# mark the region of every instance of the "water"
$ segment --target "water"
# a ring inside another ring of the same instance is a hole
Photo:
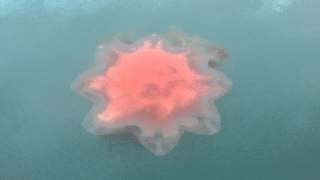
[[[70,0],[60,0],[54,1],[0,0],[0,168],[0,179],[33,179],[77,179],[113,179],[140,179],[180,179],[184,180],[193,179],[266,179],[270,180],[319,179],[320,145],[320,95],[319,51],[320,45],[319,0],[248,0],[236,1],[204,0],[200,1],[186,0],[148,0],[119,0],[95,1],[83,0],[75,2]],[[156,32],[165,32],[171,26],[222,44],[229,49],[230,57],[221,68],[233,81],[234,86],[229,94],[217,103],[222,116],[223,127],[218,135],[210,136],[185,135],[173,151],[163,157],[155,157],[130,138],[122,137],[101,138],[89,134],[79,125],[92,105],[70,90],[70,86],[75,77],[81,72],[93,64],[97,44],[102,41],[120,33],[129,36],[140,36]]]

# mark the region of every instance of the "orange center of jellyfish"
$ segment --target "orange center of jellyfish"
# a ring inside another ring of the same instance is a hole
[[[130,117],[143,116],[150,120],[161,122],[168,121],[173,113],[182,111],[186,109],[196,102],[203,93],[207,91],[207,86],[204,82],[208,77],[200,74],[194,70],[189,65],[186,53],[175,53],[167,51],[162,47],[161,42],[156,45],[152,45],[149,41],[146,41],[143,46],[130,53],[120,53],[115,63],[105,71],[102,75],[94,77],[89,86],[92,89],[101,92],[108,100],[106,107],[98,114],[98,118],[103,121],[112,122],[123,119],[125,117]]]

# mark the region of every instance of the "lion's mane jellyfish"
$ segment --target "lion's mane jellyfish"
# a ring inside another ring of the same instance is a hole
[[[185,131],[201,134],[214,134],[220,129],[220,118],[215,106],[215,101],[230,89],[231,83],[217,68],[218,64],[227,56],[227,50],[196,37],[192,37],[179,32],[170,32],[163,35],[154,34],[134,42],[116,38],[97,47],[97,61],[95,67],[78,77],[73,85],[74,89],[82,95],[92,101],[94,105],[82,124],[89,132],[99,135],[103,135],[128,132],[135,136],[145,147],[156,155],[163,155],[173,149]]]

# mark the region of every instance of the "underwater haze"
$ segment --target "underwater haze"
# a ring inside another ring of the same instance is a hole
[[[0,0],[0,180],[172,180],[296,180],[320,180],[320,175],[320,24],[320,1],[316,0],[126,0]],[[228,49],[230,55],[220,68],[234,82],[230,93],[218,100],[217,106],[222,118],[222,126],[220,132],[212,136],[204,136],[186,133],[174,149],[167,155],[158,157],[146,150],[130,136],[113,136],[103,137],[90,134],[80,125],[92,105],[73,91],[71,85],[77,75],[92,66],[95,62],[96,48],[100,43],[117,36],[124,38],[135,38],[157,33],[166,33],[171,27],[219,44]]]

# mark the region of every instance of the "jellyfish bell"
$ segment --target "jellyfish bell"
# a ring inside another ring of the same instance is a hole
[[[99,135],[104,135],[122,132],[132,133],[145,147],[156,155],[164,155],[174,148],[182,134],[187,131],[199,134],[213,134],[219,131],[220,125],[220,116],[214,104],[216,100],[227,92],[231,86],[231,82],[217,68],[218,64],[228,55],[226,49],[213,45],[198,38],[188,36],[182,33],[170,33],[166,35],[153,34],[137,41],[126,41],[118,39],[100,45],[97,49],[97,63],[93,68],[77,78],[73,86],[76,91],[93,102],[93,107],[82,124],[89,132]]]

